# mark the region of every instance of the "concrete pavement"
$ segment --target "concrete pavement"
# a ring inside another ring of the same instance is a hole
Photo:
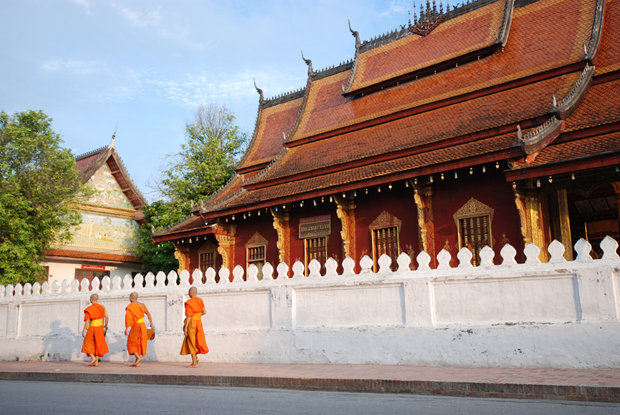
[[[380,365],[294,364],[237,364],[203,363],[196,369],[188,369],[184,363],[150,362],[145,360],[138,369],[125,362],[101,362],[99,367],[91,368],[84,362],[71,361],[49,362],[28,361],[12,362],[2,361],[0,365],[0,380],[129,383],[247,387],[360,392],[406,393],[459,396],[549,399],[612,402],[620,402],[620,370],[531,369],[523,368],[483,368]]]

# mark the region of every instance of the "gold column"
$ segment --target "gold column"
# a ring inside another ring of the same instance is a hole
[[[349,195],[345,198],[341,198],[335,195],[335,199],[337,204],[337,216],[341,221],[341,225],[342,229],[340,233],[343,247],[343,259],[349,256],[357,262],[356,253],[356,234],[355,211],[356,207],[354,197]]]
[[[432,190],[431,186],[419,186],[412,183],[414,190],[414,200],[417,208],[419,240],[420,246],[420,251],[424,250],[431,256],[433,265],[434,264],[436,255],[435,251],[434,230],[434,221],[432,205]]]
[[[290,212],[288,208],[284,208],[281,212],[276,212],[274,208],[270,208],[272,215],[274,219],[273,224],[274,229],[277,231],[278,236],[277,247],[279,251],[279,262],[285,262],[289,267],[293,264],[290,264]]]
[[[235,243],[236,225],[218,225],[214,234],[218,244],[218,254],[220,254],[222,258],[222,265],[230,270],[235,266]]]
[[[565,249],[564,256],[566,260],[571,261],[573,260],[572,238],[571,235],[569,211],[568,206],[567,193],[566,189],[557,190],[558,213],[560,236],[560,242],[564,245]]]
[[[516,186],[513,186],[515,194],[515,202],[519,215],[521,223],[521,230],[524,246],[531,242],[535,244],[541,251],[540,257],[541,261],[546,262],[549,258],[542,228],[541,213],[541,209],[539,199],[535,191],[529,190],[524,193],[517,190]],[[530,184],[529,188],[533,187]]]
[[[180,274],[182,270],[186,270],[191,272],[189,268],[190,266],[190,261],[189,254],[190,250],[189,247],[184,246],[180,246],[177,244],[175,244],[175,248],[174,257],[179,261],[179,267],[176,273]]]

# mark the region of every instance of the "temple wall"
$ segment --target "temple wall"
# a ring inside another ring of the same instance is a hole
[[[539,263],[539,249],[530,243],[525,250],[526,264],[516,264],[516,251],[507,245],[493,266],[493,252],[488,250],[481,254],[483,266],[471,267],[469,250],[461,250],[456,268],[450,268],[450,256],[444,251],[437,256],[438,269],[428,269],[429,255],[421,252],[414,261],[418,270],[410,271],[410,257],[401,253],[398,272],[389,271],[389,258],[381,257],[379,273],[372,273],[372,261],[366,257],[360,261],[360,273],[352,272],[355,264],[349,259],[343,261],[343,273],[334,273],[337,263],[328,261],[327,275],[304,277],[302,263],[293,264],[290,279],[279,275],[286,271],[279,269],[271,274],[267,265],[263,281],[256,280],[256,269],[251,266],[247,281],[243,281],[243,268],[235,267],[233,283],[214,283],[214,270],[207,270],[207,282],[194,278],[200,296],[205,301],[207,312],[203,320],[210,352],[203,360],[211,362],[385,364],[442,365],[493,367],[620,368],[620,259],[616,252],[618,244],[609,237],[604,243],[605,257],[597,260],[590,259],[590,244],[581,239],[575,246],[577,260],[568,262],[562,259],[563,246],[555,241],[549,248],[551,263]],[[61,284],[0,286],[0,360],[78,360],[86,358],[81,354],[83,309],[88,306],[88,286],[66,281]],[[173,271],[167,278],[164,274],[141,276],[104,278],[99,296],[110,316],[110,330],[107,336],[110,352],[103,360],[127,361],[124,313],[133,284],[141,287],[136,290],[153,315],[157,336],[149,345],[147,360],[186,361],[179,353],[182,340],[183,303],[187,298],[190,274],[183,271],[178,285]]]
[[[437,252],[446,247],[446,242],[449,251],[455,257],[458,250],[458,230],[453,215],[472,198],[492,208],[494,212],[491,228],[493,241],[493,248],[498,259],[502,247],[506,241],[518,249],[517,262],[523,262],[524,258],[522,254],[523,244],[523,238],[520,232],[520,221],[514,200],[515,196],[511,186],[506,183],[502,169],[497,169],[492,165],[487,165],[485,174],[477,171],[472,175],[464,173],[459,174],[458,179],[454,179],[452,174],[446,174],[444,180],[435,175],[433,186],[433,203],[435,234],[435,244]],[[481,185],[480,175],[484,174],[484,185]]]

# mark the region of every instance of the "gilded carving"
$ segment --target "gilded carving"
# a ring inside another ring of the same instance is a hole
[[[189,272],[189,248],[184,248],[177,246],[175,246],[175,251],[174,255],[175,259],[177,259],[179,263],[179,267],[177,271],[179,275],[180,274],[182,270],[188,270]]]
[[[279,262],[283,262],[287,263],[287,257],[290,253],[290,231],[289,220],[290,218],[288,209],[281,212],[276,212],[274,208],[270,208],[271,212],[274,219],[273,226],[276,231],[278,236],[277,247],[279,251]]]
[[[480,216],[489,215],[491,223],[493,220],[494,209],[488,206],[483,203],[472,197],[469,201],[458,210],[453,216],[453,217],[458,228],[458,220],[467,217],[473,217]]]
[[[257,232],[247,241],[246,246],[264,245],[266,247],[268,243],[268,240],[261,235],[261,234]]]
[[[561,189],[557,191],[559,217],[560,231],[560,242],[566,247],[572,247],[572,239],[570,227],[570,223],[567,193],[566,189]],[[565,260],[573,261],[573,249],[566,249],[564,253]]]
[[[356,206],[354,202],[354,198],[350,196],[346,198],[341,198],[336,195],[337,211],[337,217],[341,220],[342,229],[340,233],[343,245],[343,258],[348,256],[355,259],[356,241],[355,210]]]
[[[370,229],[376,229],[392,227],[396,226],[400,228],[402,221],[390,214],[385,210],[369,225]]]
[[[420,251],[425,251],[434,258],[435,251],[434,240],[434,222],[432,204],[432,187],[423,187],[413,184],[414,190],[414,201],[417,208],[419,241],[420,245]]]
[[[218,253],[222,258],[222,266],[223,266],[229,269],[234,265],[234,251],[235,243],[236,225],[221,225],[217,224],[214,235],[218,243]]]

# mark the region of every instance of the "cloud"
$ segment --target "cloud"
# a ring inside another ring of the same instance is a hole
[[[42,67],[45,71],[53,72],[57,72],[61,71],[79,75],[92,75],[98,73],[109,73],[109,71],[103,62],[95,60],[88,61],[74,60],[67,60],[63,61],[57,60],[53,60],[43,64]]]
[[[164,97],[173,102],[189,108],[196,108],[201,104],[207,102],[219,102],[223,103],[243,101],[249,99],[257,99],[257,93],[254,87],[253,78],[257,79],[258,86],[265,91],[265,98],[299,88],[305,84],[305,79],[297,76],[290,76],[282,73],[278,74],[273,72],[265,73],[252,73],[245,72],[229,75],[215,74],[206,72],[194,75],[190,74],[186,75],[184,80],[163,80],[151,79],[146,81],[147,88],[151,89],[157,94]]]
[[[414,11],[412,8],[412,3],[408,1],[397,0],[395,1],[390,1],[389,6],[384,11],[379,14],[382,17],[393,17],[402,16],[404,20],[408,17],[407,12],[411,11],[412,15]]]
[[[90,15],[90,4],[88,0],[72,0],[72,2],[79,6],[83,7],[85,10],[86,14]]]
[[[117,6],[117,5],[113,3],[112,6],[119,14],[133,25],[138,27],[155,26],[159,25],[162,20],[162,16],[159,9],[150,10],[146,12],[142,12],[133,10],[126,7]]]
[[[172,40],[190,49],[203,51],[205,48],[202,44],[192,39],[190,31],[186,27],[179,25],[172,28],[170,23],[164,19],[164,15],[160,10],[160,8],[152,9],[145,11],[140,11],[116,5],[112,2],[112,7],[117,11],[119,15],[135,27],[152,29],[160,38]]]

